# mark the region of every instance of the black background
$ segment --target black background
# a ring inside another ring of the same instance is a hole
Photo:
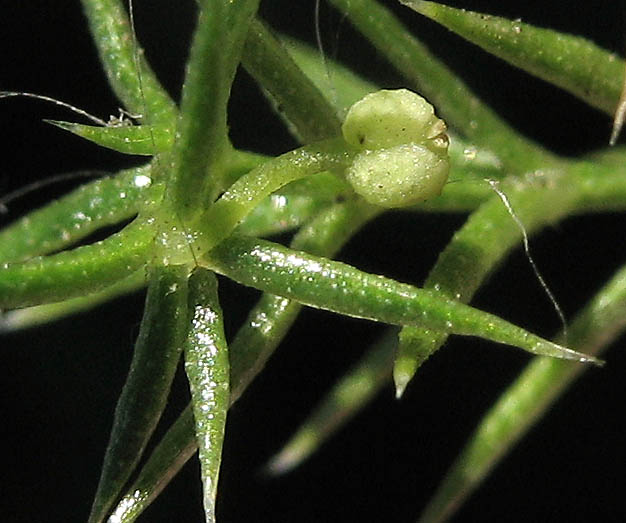
[[[414,521],[483,411],[528,361],[526,353],[467,338],[454,338],[422,368],[402,401],[394,401],[391,387],[296,472],[277,480],[264,477],[260,470],[329,387],[382,331],[381,326],[306,309],[264,373],[230,413],[217,513],[222,522]],[[0,519],[13,522],[85,521],[96,484],[117,397],[123,384],[140,319],[143,295],[134,295],[51,325],[1,337],[1,442]],[[609,350],[605,369],[591,369],[512,452],[461,510],[453,521],[624,521],[626,506],[618,480],[626,466],[623,374],[626,364],[622,338]],[[106,119],[118,107],[99,68],[78,1],[60,0],[53,2],[3,2],[0,18],[0,89],[37,92],[62,99]],[[560,154],[577,155],[605,145],[610,132],[610,118],[586,107],[569,95],[513,69],[404,9],[397,9],[407,23],[513,125]],[[85,168],[113,170],[138,163],[136,159],[100,149],[40,122],[42,118],[72,119],[72,115],[48,104],[27,99],[0,100],[0,194],[56,174]],[[545,231],[531,241],[535,259],[569,317],[573,315],[626,258],[626,218],[620,214],[573,218]],[[464,216],[411,216],[392,212],[357,234],[339,257],[364,269],[419,284]],[[622,54],[626,32],[623,2],[549,3],[466,1],[455,4],[590,37],[606,48]],[[193,25],[194,2],[136,1],[136,29],[158,74],[174,96],[178,97],[190,29]],[[559,324],[521,252],[515,252],[472,303],[548,337]],[[247,75],[239,74],[234,87],[230,123],[236,145],[269,153],[282,153],[296,145],[273,115]],[[385,87],[399,87],[403,82],[337,13],[322,5],[321,28],[327,50]],[[153,522],[202,520],[197,464],[194,459],[142,519]],[[313,1],[265,0],[261,13],[278,29],[314,42]],[[245,314],[240,303],[250,303],[257,294],[223,280],[221,288],[231,334]],[[74,186],[65,182],[12,203],[6,222]],[[166,417],[166,426],[187,401],[186,385],[180,375]]]

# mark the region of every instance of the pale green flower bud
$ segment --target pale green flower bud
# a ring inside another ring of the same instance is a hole
[[[366,96],[351,107],[342,126],[343,138],[351,145],[363,150],[346,172],[346,176],[356,192],[371,203],[386,207],[399,207],[413,204],[437,196],[446,182],[449,170],[448,145],[445,122],[435,116],[433,106],[420,96],[405,89],[379,91]]]

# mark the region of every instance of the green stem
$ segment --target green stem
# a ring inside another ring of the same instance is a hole
[[[170,181],[168,188],[177,214],[184,223],[198,215],[200,210],[213,201],[220,187],[225,158],[230,148],[227,123],[227,107],[231,86],[240,57],[249,24],[258,7],[258,0],[242,0],[235,2],[225,0],[205,1],[201,2],[197,25],[193,38],[182,95],[181,112],[172,158],[166,160]]]
[[[291,57],[317,87],[320,92],[325,96],[329,103],[333,104],[337,113],[344,117],[348,109],[356,102],[368,94],[377,91],[381,87],[360,77],[349,69],[328,57],[324,60],[320,60],[320,50],[300,41],[281,35],[281,41]]]
[[[257,19],[252,22],[247,38],[241,63],[246,69],[265,90],[274,103],[276,109],[286,120],[291,131],[303,143],[309,143],[341,134],[341,124],[333,107],[326,100],[320,91],[293,61],[282,45],[262,22]]]
[[[192,245],[196,258],[200,258],[228,236],[265,197],[289,183],[307,176],[329,170],[342,170],[348,165],[355,153],[349,147],[342,138],[335,138],[297,149],[267,162],[242,177],[236,182],[191,226],[199,232]]]

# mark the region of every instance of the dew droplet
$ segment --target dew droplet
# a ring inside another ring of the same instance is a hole
[[[465,159],[465,160],[470,161],[474,160],[476,158],[477,152],[477,148],[473,146],[472,146],[465,148],[463,151],[463,155]]]

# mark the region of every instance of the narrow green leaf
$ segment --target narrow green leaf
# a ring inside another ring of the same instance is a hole
[[[419,289],[381,276],[365,273],[348,265],[286,248],[271,242],[234,235],[221,243],[204,258],[209,267],[243,284],[299,301],[306,305],[350,316],[397,325],[407,325],[438,330],[442,332],[475,336],[521,348],[531,353],[579,361],[601,364],[598,360],[543,339],[492,315],[447,298],[440,292]]]
[[[535,358],[501,396],[485,415],[439,487],[420,519],[420,523],[432,523],[447,519],[475,489],[504,456],[549,409],[566,389],[586,368],[566,361],[543,358]],[[589,354],[598,354],[612,342],[626,327],[626,267],[619,270],[591,301],[572,323],[569,330],[568,341],[575,348]]]
[[[401,3],[426,16],[490,53],[527,72],[560,87],[593,106],[613,116],[619,100],[624,76],[624,61],[615,55],[599,47],[585,38],[533,26],[522,22],[451,7],[423,0],[400,0]]]
[[[105,288],[101,291],[63,301],[8,311],[0,316],[0,332],[7,332],[25,329],[47,323],[79,313],[84,312],[119,297],[136,291],[146,286],[146,276],[144,270],[140,270],[128,277]]]
[[[181,115],[177,129],[177,139],[173,149],[172,166],[169,172],[174,209],[184,222],[197,217],[200,211],[215,199],[222,183],[224,160],[230,148],[227,123],[227,105],[235,72],[238,65],[249,24],[256,12],[259,0],[241,0],[237,2],[226,0],[200,1],[200,11],[192,42],[182,94]]]
[[[81,186],[77,189],[40,209],[33,211],[0,231],[0,260],[15,262],[56,251],[69,246],[90,234],[99,228],[115,224],[130,218],[138,212],[152,183],[149,166],[124,170],[114,176],[102,178]]]
[[[146,125],[127,125],[100,127],[69,122],[50,120],[44,120],[49,123],[101,146],[126,154],[151,156],[169,150],[172,146],[174,141],[173,130],[164,126]]]
[[[160,84],[144,57],[143,51],[135,40],[134,33],[130,25],[127,12],[119,0],[81,0],[95,44],[110,85],[118,98],[129,112],[141,116],[145,124],[157,124],[172,128],[176,120],[177,112],[175,104]]]
[[[301,71],[281,44],[263,23],[257,19],[252,22],[244,48],[242,64],[258,83],[273,103],[275,109],[286,121],[290,130],[303,144],[340,135],[340,121],[334,109],[310,79]]]
[[[299,303],[272,294],[265,294],[252,310],[230,346],[231,386],[231,404],[236,401],[263,367],[294,321],[301,307]],[[131,523],[150,504],[196,450],[192,410],[189,405],[167,432],[114,512],[120,523]],[[302,248],[318,254],[332,255],[365,223],[381,211],[359,200],[336,205],[322,213],[295,236],[292,245],[296,248]]]
[[[151,221],[139,218],[119,232],[102,241],[46,257],[37,257],[22,263],[8,263],[0,264],[0,308],[6,309],[30,306],[53,302],[62,301],[87,294],[101,291],[113,284],[129,276],[145,265],[153,246],[154,229]]]
[[[140,458],[165,406],[170,387],[179,361],[187,325],[187,287],[188,269],[182,266],[172,267],[159,267],[151,269],[146,305],[128,377],[116,408],[114,421],[97,491],[89,519],[89,523],[98,523],[104,520],[114,505]]]
[[[266,467],[271,474],[283,474],[297,467],[311,455],[342,426],[346,424],[365,404],[369,402],[384,385],[389,384],[396,345],[396,332],[389,332],[366,353],[349,372],[338,381],[279,452],[268,463]]]
[[[203,488],[203,502],[206,521],[213,523],[215,519],[215,505],[226,419],[229,403],[229,370],[228,350],[223,329],[223,317],[217,292],[217,279],[212,272],[197,268],[189,279],[189,309],[191,316],[191,322],[184,347],[185,361],[185,368],[191,391],[196,440],[199,450]]]
[[[554,160],[550,154],[534,143],[521,136],[508,125],[493,111],[478,99],[474,93],[446,66],[431,53],[426,47],[410,34],[404,25],[387,9],[374,0],[331,0],[332,4],[347,16],[351,22],[406,78],[417,91],[428,99],[451,127],[458,130],[479,147],[493,151],[511,172],[518,173],[542,167]]]

